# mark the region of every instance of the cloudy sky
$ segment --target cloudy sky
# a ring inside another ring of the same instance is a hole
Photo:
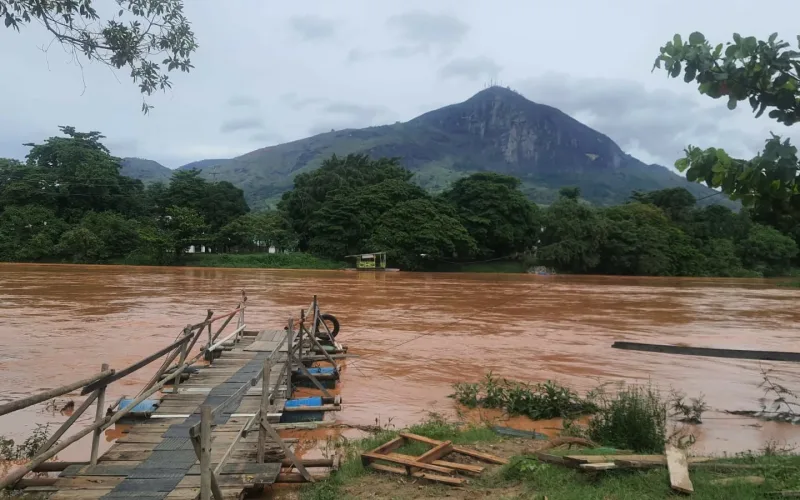
[[[747,108],[729,112],[724,103],[699,96],[695,87],[650,71],[659,47],[677,32],[703,31],[712,41],[728,41],[733,32],[765,38],[776,30],[784,40],[795,41],[800,5],[796,0],[763,0],[755,11],[753,0],[606,0],[562,0],[558,2],[510,0],[443,0],[431,1],[307,0],[292,3],[273,0],[187,0],[186,10],[200,45],[191,74],[175,74],[171,91],[148,98],[155,107],[147,117],[140,112],[141,96],[124,71],[116,72],[97,64],[76,65],[58,45],[43,50],[52,40],[37,23],[23,28],[21,33],[0,27],[0,59],[4,71],[0,83],[0,156],[22,158],[28,151],[22,144],[57,134],[57,125],[72,125],[81,130],[100,130],[115,155],[154,159],[171,168],[199,159],[229,157],[336,128],[359,127],[405,121],[434,108],[465,100],[492,81],[513,87],[533,101],[552,105],[610,136],[625,150],[645,161],[671,165],[687,143],[703,146],[721,145],[737,155],[753,154],[771,131],[787,135],[787,129],[765,117],[755,120]]]

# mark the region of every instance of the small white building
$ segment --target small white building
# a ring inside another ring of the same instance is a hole
[[[211,253],[212,251],[211,247],[210,246],[200,245],[196,247],[195,245],[190,245],[186,251],[186,253]]]

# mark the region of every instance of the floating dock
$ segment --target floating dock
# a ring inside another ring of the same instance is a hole
[[[80,387],[87,398],[56,434],[56,440],[97,399],[95,422],[61,443],[46,443],[23,471],[12,471],[0,480],[0,485],[50,493],[50,500],[85,499],[181,499],[240,498],[248,492],[262,490],[277,482],[312,482],[325,475],[309,473],[309,468],[335,469],[338,459],[299,460],[290,447],[295,440],[281,438],[276,431],[293,423],[320,420],[325,412],[340,410],[340,397],[332,395],[317,377],[325,376],[331,381],[338,380],[338,367],[328,350],[344,351],[330,336],[311,334],[320,330],[319,313],[316,296],[308,312],[312,327],[306,328],[305,310],[297,327],[291,319],[284,329],[249,331],[244,323],[245,298],[233,312],[214,318],[210,310],[205,322],[185,328],[181,340],[138,363],[115,373],[105,365],[98,377],[1,406],[0,415],[52,398],[52,393],[67,388],[63,395]],[[106,409],[104,402],[105,386],[164,356],[161,368],[135,398],[121,398]],[[90,461],[83,463],[46,462],[56,453],[70,444],[76,434],[81,436],[95,433]],[[131,428],[102,455],[98,454],[99,434],[116,422],[131,424]],[[299,377],[319,390],[321,396],[291,400],[292,388]],[[208,340],[193,360],[187,360],[188,353],[207,328]],[[57,478],[24,478],[24,471],[61,471]],[[237,327],[226,335],[224,329],[234,316],[238,316]],[[306,366],[322,361],[330,364],[320,370]],[[211,324],[227,319],[214,335]]]

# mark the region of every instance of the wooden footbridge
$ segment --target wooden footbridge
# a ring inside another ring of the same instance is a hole
[[[340,408],[340,399],[331,395],[322,382],[338,379],[338,368],[332,354],[341,359],[342,346],[336,343],[326,322],[322,320],[316,295],[308,309],[301,311],[299,323],[290,318],[283,329],[250,331],[245,323],[246,296],[242,291],[242,300],[234,310],[216,316],[210,310],[203,322],[185,327],[174,342],[131,366],[115,371],[104,363],[98,374],[33,396],[0,405],[0,416],[79,390],[85,400],[25,465],[13,469],[0,480],[0,489],[9,487],[50,493],[50,500],[85,499],[207,499],[240,498],[247,492],[271,487],[274,482],[313,482],[322,475],[310,473],[308,469],[322,467],[327,471],[336,468],[337,459],[300,460],[292,451],[293,440],[280,438],[278,429],[309,419]],[[163,358],[160,367],[136,397],[121,399],[108,406],[105,398],[107,386]],[[51,461],[59,452],[91,433],[92,439],[90,458],[85,462],[65,462]],[[134,425],[103,454],[98,453],[103,432],[120,421]],[[302,381],[320,390],[321,397],[291,400],[293,386]],[[92,424],[64,436],[92,405],[96,409]],[[320,362],[331,365],[327,368],[308,368]],[[58,477],[41,477],[43,472],[58,473]],[[228,328],[236,317],[236,328]],[[205,346],[194,348],[203,339]]]

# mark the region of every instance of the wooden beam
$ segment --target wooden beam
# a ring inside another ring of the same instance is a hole
[[[437,482],[439,482],[455,486],[461,486],[467,481],[462,478],[443,476],[421,472],[413,472],[409,475],[416,478],[421,478]],[[369,467],[375,470],[402,475],[407,475],[406,470],[402,468],[389,466],[380,464],[370,463]]]
[[[713,348],[691,347],[664,345],[629,342],[614,342],[611,348],[659,353],[685,355],[724,358],[778,361],[795,362],[800,362],[800,353],[773,351],[742,350]]]
[[[220,474],[225,464],[232,454],[234,449],[244,435],[246,430],[257,416],[253,416],[247,421],[245,423],[235,437],[222,457],[217,465],[214,470],[214,474]]]
[[[213,334],[211,338],[211,342],[214,342],[216,339],[218,337],[231,321],[233,319],[233,315],[227,317],[226,321],[222,324],[215,334]]]
[[[58,397],[71,392],[79,388],[98,382],[114,374],[114,370],[107,371],[91,376],[66,385],[4,404],[0,406],[0,416],[16,411],[53,398]],[[92,391],[86,391],[81,394],[84,395]]]
[[[85,395],[97,389],[102,385],[107,385],[128,375],[140,369],[165,355],[190,340],[192,336],[184,336],[172,344],[117,372],[107,376],[97,381],[87,385],[82,390],[81,395]]]
[[[179,354],[183,352],[183,351],[188,344],[184,342],[167,357],[164,360],[159,368],[146,384],[145,384],[137,395],[138,396],[149,389],[153,384],[157,383],[164,373],[168,370],[169,366]],[[195,335],[188,328],[184,328],[184,337],[190,335]],[[180,376],[177,380],[176,388],[179,386]],[[195,340],[200,333],[196,334]],[[184,361],[182,359],[179,365]]]
[[[101,422],[105,416],[105,395],[107,386],[103,385],[95,391],[97,395],[96,415],[95,422]],[[91,448],[90,463],[96,466],[99,454],[99,447],[100,441],[103,431],[100,427],[94,430]],[[101,367],[101,372],[107,371],[109,369],[109,365],[104,363]]]
[[[302,463],[289,447],[267,421],[263,420],[261,424],[265,429],[270,438],[282,447],[285,455],[292,463],[294,466],[306,480],[313,483],[315,480],[303,465]]]
[[[282,472],[276,477],[275,483],[304,483],[308,481],[302,474],[296,473],[286,472]],[[329,476],[326,474],[316,474],[311,476],[314,481],[320,481],[325,479]]]
[[[453,446],[451,441],[446,441],[417,457],[417,461],[431,463],[435,460],[437,460],[449,454],[453,451]]]
[[[462,447],[454,446],[453,448],[453,452],[475,458],[490,463],[504,465],[508,463],[507,459],[486,453],[484,453]],[[400,436],[410,440],[431,444],[435,446],[439,445],[441,442],[436,440],[410,433],[400,433]]]
[[[689,475],[687,458],[684,451],[677,448],[667,443],[665,450],[670,480],[671,489],[683,493],[693,493],[693,486]]]
[[[318,380],[315,376],[311,374],[305,366],[300,362],[298,360],[297,356],[292,352],[287,361],[287,365],[291,367],[292,361],[298,361],[299,363],[298,367],[303,374],[304,375],[311,380],[314,385],[327,397],[331,397],[331,394],[327,390]],[[302,347],[300,346],[297,348],[302,349]]]
[[[478,474],[482,473],[485,469],[485,467],[473,465],[459,463],[442,460],[435,460],[431,462],[434,465],[450,468],[455,470],[472,474]]]
[[[597,462],[595,463],[590,463],[580,464],[579,468],[583,470],[600,471],[607,470],[611,470],[617,468],[616,464],[613,462]]]
[[[32,472],[59,472],[63,471],[68,467],[72,465],[82,465],[80,466],[88,465],[88,462],[83,461],[79,462],[71,461],[53,461],[51,462],[44,462],[35,467]]]
[[[36,451],[35,455],[39,455],[49,450],[74,423],[96,399],[98,395],[98,391],[94,391],[72,414],[46,442]]]
[[[201,473],[200,500],[211,500],[211,477],[213,473],[211,469],[211,440],[212,408],[207,405],[202,405],[201,410],[200,453],[199,457]],[[216,500],[222,500],[221,497]]]
[[[398,436],[393,439],[381,445],[370,451],[370,453],[375,454],[380,454],[389,453],[403,446],[405,440],[402,436]]]
[[[575,467],[575,463],[569,462],[562,456],[555,455],[549,454],[542,452],[535,452],[536,459],[542,462],[570,467]]]
[[[264,360],[264,365],[262,371],[262,394],[260,403],[259,418],[259,431],[257,447],[257,463],[264,463],[265,453],[265,445],[267,436],[267,432],[264,423],[267,418],[271,395],[269,388],[269,383],[271,376],[272,367],[271,356]]]
[[[82,429],[68,438],[64,441],[54,446],[46,452],[34,458],[24,466],[19,468],[13,469],[5,476],[0,479],[0,490],[6,487],[13,485],[26,474],[41,464],[57,455],[60,451],[74,443],[103,425],[109,419],[104,419],[103,421],[95,422],[91,425]]]
[[[709,461],[693,462],[692,459],[696,457],[688,457],[688,466],[689,470],[695,470],[700,469],[714,471],[744,471],[761,470],[765,466],[757,464],[733,463],[722,463],[714,461]],[[647,469],[663,467],[667,466],[666,459],[659,462],[652,461],[618,460],[614,461],[617,466],[621,468],[628,468]],[[774,468],[774,465],[769,468]]]
[[[334,459],[330,458],[321,458],[317,459],[301,459],[301,463],[306,467],[332,467],[334,464]],[[282,466],[291,467],[293,464],[289,458],[283,458],[281,461]]]
[[[366,459],[369,461],[385,461],[394,463],[408,467],[414,467],[444,474],[452,475],[454,471],[445,467],[436,466],[434,465],[416,461],[414,457],[409,457],[404,455],[392,454],[387,455],[381,454],[374,454],[367,452],[361,455],[362,459]]]
[[[211,481],[211,490],[214,495],[218,500],[222,500],[223,496],[215,474],[209,470],[210,477]],[[190,437],[190,442],[191,442],[196,456],[200,459],[202,454],[201,447],[201,440],[199,436],[195,437]],[[201,475],[201,488],[202,486],[202,473]],[[191,497],[196,500],[197,496]],[[202,472],[202,466],[201,468],[201,474]]]
[[[336,405],[330,404],[332,405],[309,406],[284,407],[282,411],[285,413],[298,412],[320,412],[337,411],[341,411],[341,405]]]
[[[765,478],[762,476],[737,476],[735,477],[721,478],[719,479],[711,480],[710,483],[716,485],[727,485],[739,483],[754,484],[762,484],[765,482]]]
[[[566,460],[572,462],[576,465],[591,463],[595,463],[621,461],[627,461],[643,463],[644,462],[667,465],[667,461],[665,455],[654,455],[620,454],[616,455],[610,454],[605,455],[567,455],[563,457]],[[688,457],[688,463],[694,463],[707,462],[715,459],[712,457]]]
[[[226,337],[212,345],[206,348],[209,351],[214,351],[235,335],[236,335],[246,328],[247,325],[242,325],[232,332],[226,336]]]

